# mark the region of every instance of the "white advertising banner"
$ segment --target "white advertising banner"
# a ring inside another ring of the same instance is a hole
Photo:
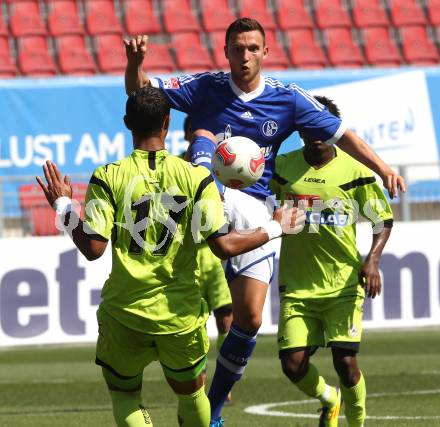
[[[34,238],[0,239],[0,346],[58,343],[95,342],[97,334],[95,314],[100,298],[100,290],[111,268],[110,250],[98,261],[88,262],[76,249],[68,237],[42,237]],[[384,285],[382,295],[365,303],[365,328],[406,327],[440,325],[440,252],[433,236],[440,236],[440,221],[396,223],[382,259],[381,268]],[[279,307],[276,280],[270,288],[264,310],[264,319],[260,333],[276,333]],[[371,229],[369,224],[359,224],[358,229],[358,244],[362,254],[367,254],[371,241]],[[212,337],[216,334],[215,323],[211,317],[208,323],[208,332]]]
[[[335,100],[341,111],[344,123],[366,141],[381,157],[386,162],[393,165],[420,164],[431,164],[438,161],[438,151],[430,102],[425,73],[421,70],[392,74],[384,77],[372,78],[343,84],[333,85],[309,91],[316,95],[323,95]],[[429,179],[439,179],[439,167],[426,167],[420,168],[410,168],[410,180]]]

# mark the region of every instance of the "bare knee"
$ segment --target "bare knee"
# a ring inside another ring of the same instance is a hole
[[[306,374],[308,369],[309,361],[309,355],[304,351],[296,351],[298,352],[289,353],[281,356],[281,364],[283,372],[291,381],[296,383],[302,379]]]
[[[342,383],[346,387],[351,387],[355,386],[358,382],[361,374],[357,362],[356,353],[353,351],[337,348],[332,348],[333,360],[334,367]]]

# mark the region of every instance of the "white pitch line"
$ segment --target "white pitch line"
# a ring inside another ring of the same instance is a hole
[[[306,399],[308,400],[280,402],[250,406],[244,410],[247,413],[255,415],[284,417],[303,418],[319,418],[319,414],[299,413],[295,413],[272,410],[272,408],[276,408],[282,406],[296,406],[318,402],[314,399]],[[425,395],[436,394],[440,394],[440,389],[436,389],[434,390],[419,390],[396,393],[372,393],[367,395],[368,398],[400,396]],[[366,419],[379,420],[435,420],[440,419],[440,415],[438,416],[391,416],[367,416]]]

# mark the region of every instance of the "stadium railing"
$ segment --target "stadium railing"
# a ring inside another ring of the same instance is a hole
[[[54,216],[52,211],[47,205],[43,193],[36,182],[34,176],[24,175],[16,175],[12,176],[0,176],[0,237],[12,237],[54,235],[60,234],[54,225]],[[391,201],[396,221],[440,220],[440,163],[432,163],[430,164],[414,164],[394,166],[405,179],[408,185],[408,192]],[[88,174],[77,174],[69,175],[74,186],[74,196],[83,206],[86,186],[90,178]]]

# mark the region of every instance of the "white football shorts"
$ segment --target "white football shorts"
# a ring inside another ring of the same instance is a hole
[[[226,216],[229,222],[230,227],[238,231],[243,230],[254,229],[260,227],[272,219],[273,207],[263,201],[237,190],[226,188],[224,194],[224,207]],[[226,277],[229,283],[236,277],[241,275],[253,278],[269,284],[273,278],[274,266],[274,259],[279,247],[278,239],[274,239],[256,249],[229,259],[227,262],[225,271]]]

